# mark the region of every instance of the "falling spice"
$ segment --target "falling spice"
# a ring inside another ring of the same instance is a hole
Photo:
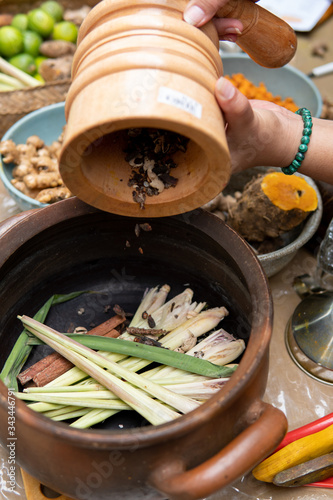
[[[139,204],[141,209],[144,209],[147,196],[156,196],[166,189],[177,186],[178,179],[170,174],[171,170],[177,167],[177,165],[171,156],[178,151],[186,152],[188,139],[183,136],[173,132],[164,130],[149,128],[132,128],[128,130],[128,140],[124,151],[126,155],[125,159],[132,168],[128,186],[134,188],[132,193],[134,202]]]

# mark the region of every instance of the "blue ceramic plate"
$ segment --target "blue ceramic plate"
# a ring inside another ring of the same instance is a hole
[[[279,68],[272,69],[263,67],[254,62],[247,54],[234,54],[222,53],[222,61],[225,75],[231,75],[235,73],[241,73],[256,86],[262,81],[268,90],[274,95],[279,95],[283,100],[287,97],[291,97],[299,108],[304,107],[308,108],[314,117],[320,117],[322,106],[322,100],[321,95],[318,89],[309,77],[299,70],[289,65]]]
[[[44,141],[46,145],[49,145],[59,137],[65,124],[64,105],[63,102],[41,108],[27,115],[15,123],[4,135],[2,140],[12,139],[17,144],[24,144],[29,136],[33,135],[37,135]],[[3,163],[0,155],[0,178],[6,189],[13,198],[17,204],[23,211],[41,207],[45,205],[25,195],[16,189],[11,183],[12,175],[12,171],[15,165]]]

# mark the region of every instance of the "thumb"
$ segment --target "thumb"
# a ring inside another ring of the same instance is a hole
[[[225,120],[228,124],[229,129],[236,127],[240,129],[246,128],[253,121],[254,117],[253,109],[247,97],[238,90],[230,81],[223,77],[218,79],[216,84],[215,93],[217,101],[223,112]]]

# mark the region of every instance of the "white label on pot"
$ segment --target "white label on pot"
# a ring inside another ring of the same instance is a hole
[[[159,88],[158,98],[158,102],[166,104],[179,108],[191,114],[200,119],[202,114],[202,105],[190,97],[178,91],[163,86]]]

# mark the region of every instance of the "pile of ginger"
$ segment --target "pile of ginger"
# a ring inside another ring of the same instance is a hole
[[[26,140],[26,144],[16,144],[10,139],[0,142],[0,152],[3,162],[8,164],[12,162],[15,166],[12,173],[13,177],[11,181],[14,187],[26,195],[42,203],[49,204],[64,199],[68,198],[73,195],[64,184],[59,172],[59,157],[62,141],[62,135],[49,146],[45,145],[44,141],[36,135],[32,135]]]

